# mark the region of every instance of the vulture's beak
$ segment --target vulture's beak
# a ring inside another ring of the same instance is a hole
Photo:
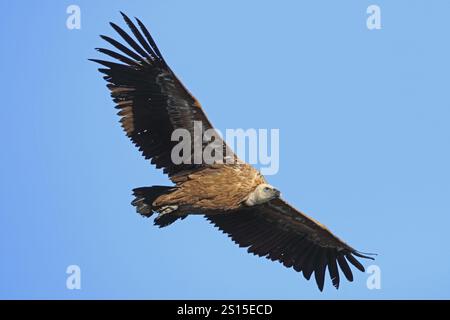
[[[277,189],[274,190],[275,192],[276,197],[280,197],[281,196],[281,192]]]

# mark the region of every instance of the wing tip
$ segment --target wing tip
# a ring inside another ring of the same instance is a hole
[[[368,253],[362,252],[355,250],[354,249],[351,253],[356,256],[362,258],[373,260],[375,260],[376,259],[372,256],[378,256],[378,254],[376,253]]]

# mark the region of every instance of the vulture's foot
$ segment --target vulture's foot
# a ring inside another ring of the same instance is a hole
[[[158,211],[160,215],[160,216],[176,211],[178,208],[178,206],[174,205],[168,205],[170,206],[165,206],[161,207]]]

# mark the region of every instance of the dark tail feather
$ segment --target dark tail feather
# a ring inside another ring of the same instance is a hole
[[[153,202],[160,196],[171,192],[175,190],[175,187],[157,186],[150,187],[145,187],[137,188],[133,190],[133,194],[135,197],[131,204],[136,207],[137,212],[146,217],[151,217],[153,213],[160,213],[157,211],[161,208],[153,206]],[[184,219],[187,215],[180,215],[175,211],[165,214],[159,214],[157,218],[154,221],[155,226],[159,226],[161,228],[165,227],[173,223],[179,219]]]
[[[156,212],[156,208],[153,207],[153,202],[161,195],[169,193],[175,189],[173,187],[161,186],[154,186],[150,187],[144,187],[133,189],[133,194],[136,198],[130,203],[136,207],[136,211],[142,215],[146,217],[151,217],[154,212]]]
[[[183,220],[184,219],[188,216],[184,215],[178,215],[174,212],[172,213],[166,214],[158,216],[154,221],[154,225],[160,227],[158,228],[163,228],[170,225],[179,219]]]

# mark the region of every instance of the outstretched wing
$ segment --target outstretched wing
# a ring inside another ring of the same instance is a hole
[[[207,143],[201,136],[194,136],[194,121],[197,126],[201,124],[203,131],[213,128],[202,109],[199,103],[182,84],[166,63],[149,32],[139,19],[136,19],[140,31],[126,15],[122,13],[124,19],[135,38],[134,39],[118,26],[112,22],[111,25],[129,47],[107,36],[100,36],[117,50],[99,48],[98,51],[115,59],[117,62],[90,59],[104,66],[98,70],[104,74],[113,99],[119,110],[122,126],[127,135],[142,153],[144,157],[160,168],[171,177],[179,173],[195,169],[204,165],[193,159],[194,144],[201,139],[200,144],[204,149]],[[171,158],[172,149],[179,142],[170,140],[174,129],[185,129],[190,133],[191,143],[191,155],[182,154],[184,162],[180,164],[174,164]],[[236,157],[228,148],[224,142],[221,140],[216,142],[223,144],[223,157],[227,156]]]
[[[280,199],[275,199],[265,204],[231,213],[206,216],[208,220],[225,233],[229,235],[235,243],[242,247],[248,247],[248,252],[256,255],[265,257],[273,261],[278,261],[287,267],[292,267],[298,272],[303,272],[304,277],[309,280],[313,272],[319,289],[323,291],[326,267],[328,271],[333,284],[338,289],[340,281],[338,264],[345,277],[350,281],[353,281],[353,275],[348,262],[364,273],[364,267],[355,257],[374,259],[360,253],[335,236],[323,225],[295,209],[284,201]]]

